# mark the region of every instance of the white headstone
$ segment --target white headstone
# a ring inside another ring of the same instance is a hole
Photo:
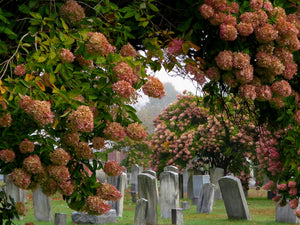
[[[276,205],[276,222],[291,223],[296,224],[300,223],[300,219],[294,214],[294,210],[298,210],[300,209],[300,205],[295,209],[291,209],[288,203],[284,206],[280,206],[280,202],[279,201]]]
[[[168,166],[164,167],[164,172],[171,171],[177,173],[179,172],[178,168],[175,166]]]
[[[199,197],[200,197],[200,190],[201,190],[203,185],[207,183],[210,183],[210,176],[208,175],[193,175],[193,194],[192,203],[193,205],[197,205]]]
[[[113,223],[117,223],[117,219],[116,212],[114,209],[111,209],[107,214],[103,214],[98,216],[94,215],[90,215],[86,213],[78,212],[73,212],[71,216],[72,218],[72,222],[76,224],[102,224]]]
[[[113,177],[108,177],[108,183],[109,183],[115,186],[122,195],[121,199],[120,199],[117,201],[111,201],[110,203],[112,207],[112,209],[115,209],[118,217],[122,217],[123,215],[124,198],[126,181],[127,177],[127,175],[126,173],[122,173],[121,175]]]
[[[169,171],[165,172],[160,173],[160,200],[161,214],[161,218],[171,218],[171,210],[174,208],[179,208],[179,182],[178,173],[177,173]]]
[[[146,218],[146,224],[149,225],[157,225],[158,223],[158,217],[157,206],[158,202],[157,195],[158,197],[157,188],[157,179],[153,176],[149,174],[142,173],[138,175],[138,184],[139,182],[138,190],[138,194],[140,199],[143,198],[147,200],[148,200],[148,208]]]
[[[40,221],[44,221],[51,222],[52,220],[52,215],[51,202],[50,197],[46,196],[42,191],[40,187],[35,191],[33,193],[33,203],[35,220]]]
[[[137,179],[138,174],[142,173],[143,169],[143,168],[136,164],[132,166],[131,171],[131,191],[137,191],[138,189],[138,177]]]
[[[148,200],[142,198],[138,200],[137,201],[135,210],[134,225],[146,225],[146,218],[148,206]]]
[[[218,180],[219,183],[222,196],[225,206],[228,218],[231,219],[244,219],[251,220],[251,217],[243,190],[240,179],[230,176],[226,176],[221,178]]]
[[[183,209],[181,208],[175,208],[171,210],[172,225],[184,225],[183,220]]]
[[[200,191],[200,194],[199,199],[197,205],[197,213],[211,213],[213,208],[214,200],[214,189],[215,185],[211,183],[204,183]]]
[[[210,169],[210,177],[211,183],[215,184],[215,199],[222,199],[222,197],[218,181],[218,179],[224,176],[224,170],[223,168],[219,168],[218,167]]]

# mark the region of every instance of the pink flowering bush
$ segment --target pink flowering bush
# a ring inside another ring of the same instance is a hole
[[[243,109],[233,105],[229,100],[226,104],[231,109],[232,116],[220,113],[214,115],[209,113],[209,110],[202,105],[202,99],[195,96],[186,94],[187,95],[179,95],[177,101],[167,107],[154,121],[156,128],[151,141],[153,152],[151,159],[151,163],[154,170],[161,172],[165,165],[172,165],[176,166],[180,169],[186,168],[187,165],[191,165],[206,168],[219,167],[223,168],[227,172],[231,172],[240,177],[244,181],[246,189],[250,178],[249,173],[249,165],[245,157],[255,162],[255,140],[256,130],[253,122],[242,122],[250,120],[245,115],[242,120],[232,120],[234,114],[243,111]]]

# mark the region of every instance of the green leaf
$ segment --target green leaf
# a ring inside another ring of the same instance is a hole
[[[40,13],[36,12],[30,12],[30,15],[34,18],[38,20],[42,20],[42,15],[41,17]]]
[[[124,18],[129,18],[134,16],[136,12],[133,10],[129,11],[124,15]]]
[[[148,5],[150,9],[156,12],[159,12],[159,9],[154,5],[150,3]]]
[[[140,9],[146,9],[146,3],[144,2],[140,4]]]
[[[69,28],[68,26],[62,18],[61,17],[61,21],[64,29],[65,30],[68,32]]]

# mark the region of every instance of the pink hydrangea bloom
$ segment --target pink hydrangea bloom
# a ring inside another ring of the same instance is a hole
[[[82,105],[78,107],[77,110],[69,114],[68,119],[69,124],[67,125],[71,128],[70,129],[74,131],[89,132],[93,131],[94,127],[94,125],[93,114],[88,106]]]
[[[16,75],[21,76],[25,75],[26,71],[26,68],[24,64],[20,64],[16,66],[14,72]]]
[[[66,3],[61,6],[60,11],[61,16],[69,22],[73,24],[79,21],[84,18],[85,18],[85,14],[83,9],[77,2],[72,0],[68,0]]]
[[[261,9],[263,6],[264,0],[250,0],[250,7],[255,11]]]
[[[158,78],[151,76],[149,78],[148,76],[148,81],[143,85],[142,89],[144,93],[145,94],[150,97],[157,98],[161,99],[164,95],[165,97],[165,92],[164,87],[160,80]]]
[[[20,143],[19,147],[20,151],[20,152],[24,154],[33,152],[34,151],[34,147],[35,147],[34,143],[30,141],[26,138]]]
[[[111,206],[104,201],[101,197],[97,196],[88,196],[88,197],[85,203],[85,207],[84,207],[88,214],[93,215],[99,215],[107,213],[111,208]]]
[[[50,154],[50,160],[53,164],[58,165],[66,166],[71,158],[71,157],[65,150],[61,148],[58,148],[54,150],[55,151]]]
[[[126,135],[124,128],[120,124],[116,122],[111,122],[113,123],[108,123],[107,126],[103,131],[105,135],[106,135],[108,139],[114,141],[123,140],[123,139]]]
[[[240,70],[237,70],[235,74],[237,79],[240,83],[245,84],[251,82],[253,79],[253,73],[254,69],[252,65],[248,65],[248,66]]]
[[[40,159],[38,155],[34,155],[26,158],[23,163],[23,167],[28,173],[33,174],[37,174],[42,172],[43,171],[43,167]]]
[[[210,5],[204,4],[199,8],[199,10],[201,14],[204,18],[205,19],[207,19],[213,16],[214,14],[214,10]]]
[[[105,138],[101,137],[95,137],[93,139],[92,138],[93,148],[98,149],[100,149],[104,147],[105,145]]]
[[[278,37],[278,32],[274,27],[274,26],[268,23],[266,23],[266,24],[257,28],[256,28],[255,32],[256,40],[261,43],[266,43],[270,42],[274,40]]]
[[[65,181],[60,184],[59,185],[60,190],[61,194],[65,195],[66,196],[71,196],[74,191],[75,188],[73,184],[70,180],[66,181]]]
[[[254,85],[246,84],[241,86],[240,87],[239,89],[242,97],[248,99],[254,100],[256,97],[255,87],[256,88]]]
[[[294,181],[289,181],[288,183],[288,187],[291,188],[295,188],[296,186],[296,182]]]
[[[256,87],[256,91],[257,99],[261,101],[263,101],[270,100],[272,97],[272,93],[271,88],[267,85],[262,85],[264,86]]]
[[[22,189],[27,189],[29,186],[31,182],[31,175],[27,173],[24,169],[20,168],[15,168],[11,174],[9,176],[10,180],[18,187]]]
[[[250,56],[248,54],[241,52],[237,52],[233,53],[233,67],[237,69],[243,69],[249,67],[250,63]]]
[[[215,57],[215,61],[216,61],[218,67],[223,70],[228,70],[229,72],[232,68],[233,64],[233,53],[230,51],[225,50],[221,52]]]
[[[109,43],[105,36],[101,33],[95,32],[96,33],[91,33],[88,42],[85,46],[88,54],[97,55],[107,56],[110,53],[114,52],[115,48]]]
[[[283,97],[287,97],[291,95],[292,90],[291,87],[287,81],[283,80],[279,81],[275,81],[272,85],[271,88],[272,92],[278,95]]]
[[[137,53],[133,46],[129,43],[127,43],[127,44],[121,47],[120,54],[124,57],[136,57]]]
[[[135,90],[129,82],[122,80],[120,80],[112,85],[112,90],[117,93],[120,97],[128,99],[134,94]]]
[[[291,187],[293,188],[290,188],[289,193],[291,196],[296,196],[298,192],[296,188],[295,187]]]
[[[104,166],[103,170],[107,175],[112,177],[117,176],[121,174],[122,174],[123,170],[123,168],[115,161],[107,161]]]
[[[62,61],[62,62],[66,63],[73,62],[75,58],[75,57],[71,51],[67,49],[63,48],[62,49],[59,56]]]
[[[168,53],[172,55],[177,55],[181,53],[182,51],[183,40],[179,38],[176,38],[172,40],[169,44],[167,50]]]
[[[2,150],[0,152],[0,160],[1,160],[5,163],[13,162],[15,158],[15,154],[14,151],[6,149]]]
[[[254,32],[254,29],[251,23],[239,22],[241,23],[237,24],[237,27],[236,25],[239,35],[244,36],[248,36]]]
[[[122,196],[122,194],[118,191],[116,187],[111,184],[107,183],[102,183],[102,185],[101,186],[97,188],[97,196],[101,197],[103,200],[112,201],[118,201]]]
[[[22,216],[26,216],[27,212],[26,206],[25,206],[23,202],[16,202],[15,206],[18,213],[18,215]]]
[[[220,38],[226,41],[234,41],[237,37],[237,29],[232,25],[228,25],[223,23],[223,24],[220,25]]]
[[[297,208],[299,203],[298,199],[293,199],[289,201],[289,205],[291,209],[296,209]]]
[[[70,174],[68,168],[66,166],[54,165],[49,165],[47,168],[47,170],[49,174],[49,176],[55,180],[56,181],[60,183],[66,181],[70,179]]]
[[[277,189],[281,190],[282,191],[286,190],[287,188],[287,184],[286,183],[282,183],[277,185]]]
[[[78,159],[82,159],[87,160],[93,159],[95,156],[92,149],[90,147],[88,143],[86,142],[79,142],[77,146],[75,148],[75,154]]]
[[[113,68],[113,72],[114,76],[120,80],[126,81],[132,85],[132,84],[136,83],[137,79],[136,75],[134,73],[132,68],[125,62],[120,62]]]
[[[79,136],[78,132],[66,132],[61,135],[60,140],[63,145],[74,147],[78,145],[79,141]]]
[[[136,123],[129,124],[126,128],[125,131],[128,137],[132,139],[138,141],[146,139],[147,133],[142,125],[136,122]]]
[[[50,123],[51,125],[53,122],[54,115],[51,111],[51,106],[50,102],[46,101],[34,100],[32,99],[28,96],[23,96],[21,100],[19,102],[20,108],[24,109],[25,112],[31,116],[32,116],[39,126],[44,126]]]

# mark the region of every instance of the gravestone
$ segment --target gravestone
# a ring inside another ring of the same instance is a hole
[[[143,198],[147,200],[148,200],[148,207],[146,217],[146,225],[157,225],[158,223],[158,217],[157,206],[158,202],[157,195],[158,197],[157,188],[157,179],[153,176],[149,174],[143,173],[142,173],[138,175],[138,181],[139,185],[138,190],[138,194],[140,199]]]
[[[120,199],[117,201],[111,201],[109,202],[112,208],[116,210],[116,214],[118,217],[122,217],[123,213],[124,196],[125,192],[125,188],[127,175],[126,173],[122,173],[121,175],[113,177],[108,177],[108,183],[109,183],[115,186],[117,189],[122,195],[121,199]]]
[[[55,213],[54,225],[66,225],[67,215],[64,213]]]
[[[142,198],[138,200],[137,201],[135,210],[134,225],[146,225],[146,219],[148,204],[148,200]]]
[[[300,209],[300,206],[299,206],[295,209],[291,209],[288,203],[284,206],[280,206],[280,202],[279,201],[276,205],[276,222],[291,223],[296,224],[300,223],[300,219],[294,214],[294,210],[298,210]]]
[[[181,208],[175,208],[171,210],[172,225],[181,225],[185,224],[183,222],[183,209]]]
[[[187,194],[188,179],[188,170],[187,169],[182,172],[183,178],[183,193],[186,194]]]
[[[185,210],[189,210],[190,209],[190,205],[188,201],[182,201],[182,209]]]
[[[156,179],[157,177],[157,175],[155,171],[151,170],[145,170],[141,173],[146,173],[151,175],[155,177]],[[158,190],[157,179],[156,180],[156,187],[158,195],[157,198],[159,202],[159,194]]]
[[[164,172],[171,171],[177,173],[179,173],[179,171],[177,167],[175,166],[165,166],[164,168]]]
[[[171,209],[175,208],[179,208],[179,184],[178,173],[176,173],[171,171],[168,171],[160,173],[160,200],[161,214],[161,218],[171,218]]]
[[[230,176],[226,176],[221,178],[218,180],[219,183],[222,196],[226,210],[228,218],[231,219],[244,219],[251,220],[251,218],[246,200],[241,183],[240,179]]]
[[[4,190],[8,198],[10,195],[14,200],[16,202],[20,202],[25,203],[26,201],[26,191],[19,188],[15,185],[13,183],[9,178],[9,176],[5,175],[4,175],[3,179],[5,183]],[[19,220],[23,220],[23,216],[19,216]],[[9,197],[8,200],[10,203]],[[15,219],[17,219],[16,217]]]
[[[42,191],[40,187],[35,191],[33,193],[33,203],[35,220],[40,221],[44,221],[51,222],[52,220],[52,215],[51,202],[50,197],[46,196]]]
[[[199,199],[197,205],[197,213],[211,213],[213,208],[214,200],[214,189],[215,185],[211,183],[204,183],[200,191],[200,194]]]
[[[201,170],[193,169],[188,169],[188,174],[187,191],[187,198],[192,200],[194,196],[194,192],[193,187],[194,187],[193,182],[193,175],[203,175],[203,172]]]
[[[114,209],[111,209],[107,214],[103,214],[98,216],[94,215],[90,215],[86,213],[78,212],[73,212],[71,216],[72,220],[73,223],[78,224],[102,224],[113,223],[117,223],[117,219],[116,212]]]
[[[156,172],[152,170],[145,170],[141,173],[147,173],[155,177],[157,177]]]
[[[131,171],[131,191],[135,191],[135,193],[138,189],[138,177],[137,179],[138,174],[142,173],[143,170],[144,169],[136,164],[132,166]]]
[[[210,176],[208,175],[193,175],[193,190],[192,205],[197,205],[199,199],[200,193],[200,191],[202,187],[205,183],[210,183]]]
[[[222,195],[220,189],[218,181],[218,179],[224,176],[224,170],[223,168],[219,168],[218,167],[210,169],[210,179],[211,183],[215,184],[215,199],[222,199]]]
[[[181,173],[177,174],[179,175],[179,197],[180,199],[184,198],[183,182],[183,174]]]
[[[105,183],[106,183],[108,179],[108,177],[105,172],[101,169],[100,170],[96,170],[96,178],[100,181],[98,182]]]

